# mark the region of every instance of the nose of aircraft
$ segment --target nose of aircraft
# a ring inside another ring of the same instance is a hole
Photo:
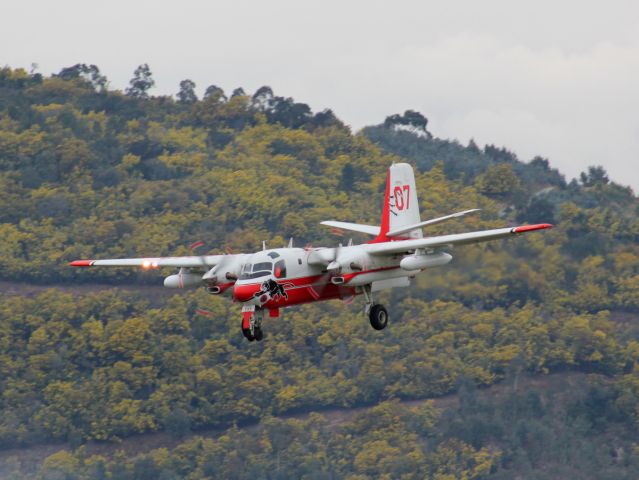
[[[260,285],[258,284],[239,285],[235,284],[233,291],[233,295],[235,299],[240,302],[247,302],[254,298],[255,293],[260,292]]]

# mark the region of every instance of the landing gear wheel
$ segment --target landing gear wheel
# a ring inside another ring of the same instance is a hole
[[[241,325],[242,334],[243,334],[246,339],[250,342],[254,341],[255,340],[254,329],[251,324],[252,324],[251,320],[245,319],[243,319]]]
[[[254,339],[259,342],[260,341],[264,338],[264,334],[261,328],[256,328],[254,332]]]
[[[261,327],[263,316],[263,311],[260,311],[254,312],[243,312],[243,316],[241,326],[242,333],[249,342],[256,341],[260,341],[265,337]]]
[[[371,306],[369,313],[369,317],[371,325],[375,330],[380,330],[384,329],[387,325],[388,321],[388,313],[384,306],[380,304],[375,304]]]
[[[242,329],[242,332],[246,339],[250,342],[256,340],[256,337],[252,334],[250,329]]]

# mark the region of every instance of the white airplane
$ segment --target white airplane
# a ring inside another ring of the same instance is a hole
[[[388,288],[410,286],[409,279],[431,268],[449,263],[453,257],[446,251],[455,246],[505,238],[532,231],[551,228],[552,224],[537,224],[431,237],[424,237],[422,228],[478,211],[473,209],[421,222],[413,170],[409,164],[400,163],[391,165],[388,171],[381,225],[377,226],[335,221],[320,222],[331,228],[368,234],[375,237],[366,244],[341,246],[334,248],[294,248],[291,239],[288,248],[264,249],[258,253],[172,257],[91,260],[76,260],[69,264],[75,267],[105,266],[150,268],[177,267],[178,272],[165,278],[164,286],[170,288],[186,288],[204,286],[210,294],[229,296],[242,305],[241,330],[249,342],[263,339],[262,323],[266,313],[271,317],[278,317],[280,308],[305,303],[334,299],[350,300],[360,294],[364,296],[366,313],[374,330],[382,330],[387,326],[389,316],[384,306],[374,302],[373,293]]]

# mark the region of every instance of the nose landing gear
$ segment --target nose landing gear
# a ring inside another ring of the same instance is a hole
[[[371,289],[371,285],[366,285],[362,287],[366,301],[365,308],[365,313],[368,314],[371,325],[375,330],[382,330],[387,326],[389,317],[386,308],[381,304],[377,304],[373,303],[373,297]]]
[[[241,329],[243,334],[249,342],[256,341],[260,341],[265,337],[261,326],[264,313],[262,309],[246,310],[242,312],[242,316]]]

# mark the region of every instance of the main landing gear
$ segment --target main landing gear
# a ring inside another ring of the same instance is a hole
[[[253,311],[243,311],[241,316],[243,316],[241,325],[242,333],[249,342],[256,341],[260,341],[265,337],[261,326],[263,318],[264,312],[262,309],[256,309]]]
[[[373,297],[371,289],[371,285],[366,285],[362,287],[366,302],[364,312],[368,314],[371,325],[375,330],[382,330],[388,325],[388,313],[385,307],[381,304],[377,304],[373,303]]]

